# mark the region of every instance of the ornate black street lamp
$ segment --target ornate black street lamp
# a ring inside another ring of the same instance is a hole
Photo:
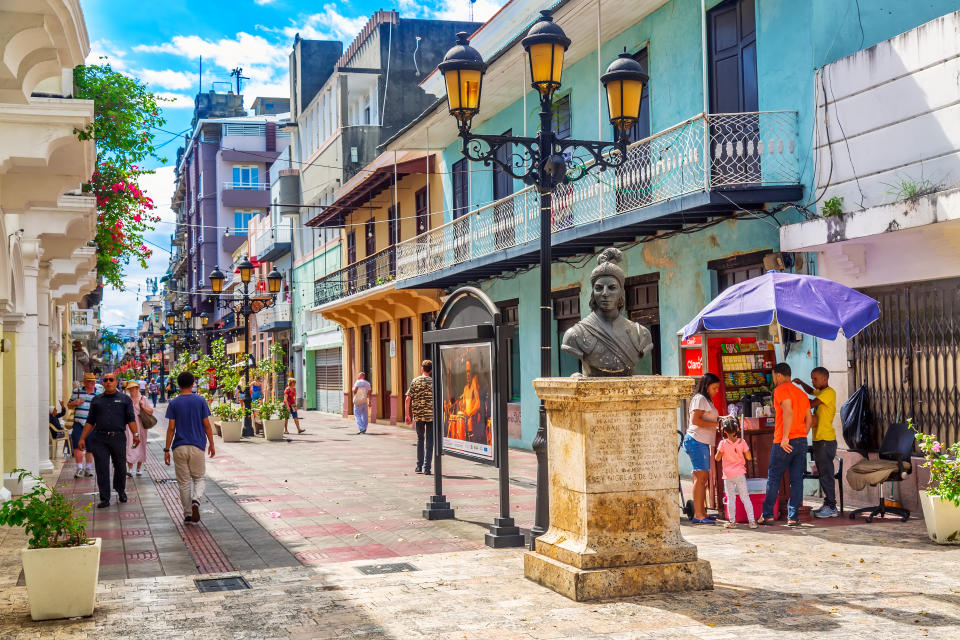
[[[236,315],[244,317],[244,375],[245,385],[243,399],[245,410],[243,436],[249,437],[254,435],[251,417],[250,369],[249,326],[249,316],[275,305],[277,296],[281,288],[282,276],[275,266],[267,276],[269,297],[257,296],[251,297],[249,287],[254,267],[245,256],[237,266],[243,286],[242,295],[232,299],[218,300],[217,304],[222,308],[232,310]],[[219,296],[222,292],[225,276],[216,266],[209,276],[213,293]]]
[[[543,11],[521,42],[528,55],[532,86],[540,95],[540,128],[535,137],[480,135],[471,132],[472,120],[479,112],[483,78],[487,65],[478,51],[470,46],[467,32],[457,33],[457,44],[448,51],[438,67],[445,79],[449,113],[457,120],[463,156],[488,166],[495,165],[513,177],[537,188],[540,195],[540,269],[541,377],[549,377],[551,372],[551,228],[552,192],[561,184],[581,179],[594,170],[616,169],[626,161],[630,129],[639,119],[641,91],[648,78],[643,67],[624,51],[610,66],[600,79],[607,92],[609,119],[614,128],[614,141],[559,140],[553,129],[553,95],[561,85],[564,55],[571,42],[560,27],[554,23],[550,11]],[[534,539],[544,533],[549,525],[546,423],[546,411],[541,401],[538,430],[533,445],[538,464],[535,524],[531,532],[531,549],[535,544]],[[498,149],[508,145],[515,145],[524,150],[505,162],[498,157]],[[569,161],[563,154],[562,149],[577,150]]]

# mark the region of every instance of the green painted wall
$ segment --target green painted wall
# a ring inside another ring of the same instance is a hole
[[[298,265],[293,268],[293,277],[296,284],[293,295],[293,328],[294,342],[303,345],[306,340],[306,334],[320,327],[320,320],[312,317],[316,315],[306,311],[314,306],[314,282],[341,267],[341,250],[339,244],[333,244],[324,251]],[[317,408],[314,352],[304,348],[302,355],[303,359],[302,370],[298,375],[302,377],[304,386],[305,409],[312,410]],[[322,321],[328,325],[329,321]]]

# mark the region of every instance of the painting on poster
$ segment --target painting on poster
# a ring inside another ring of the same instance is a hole
[[[442,441],[444,450],[454,454],[474,457],[491,463],[495,458],[495,432],[493,404],[492,348],[490,343],[440,345],[440,356],[442,391]]]

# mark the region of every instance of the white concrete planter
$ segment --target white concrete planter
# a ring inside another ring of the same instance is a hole
[[[92,615],[95,605],[96,587],[98,582],[101,539],[96,537],[91,544],[75,547],[36,549],[22,549],[21,556],[28,594],[31,616],[32,620],[42,620],[88,616]]]
[[[937,496],[932,496],[923,490],[919,491],[920,501],[929,538],[939,544],[960,544],[960,507]]]
[[[283,432],[284,424],[284,420],[263,420],[263,425],[264,435],[267,440],[283,440],[284,438]]]
[[[237,442],[241,440],[242,435],[243,423],[240,421],[221,421],[221,437],[224,442]]]

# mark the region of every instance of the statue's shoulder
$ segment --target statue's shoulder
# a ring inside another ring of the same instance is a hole
[[[579,355],[592,352],[596,344],[596,338],[583,325],[583,319],[576,324],[568,329],[563,336],[561,347],[564,350]]]

